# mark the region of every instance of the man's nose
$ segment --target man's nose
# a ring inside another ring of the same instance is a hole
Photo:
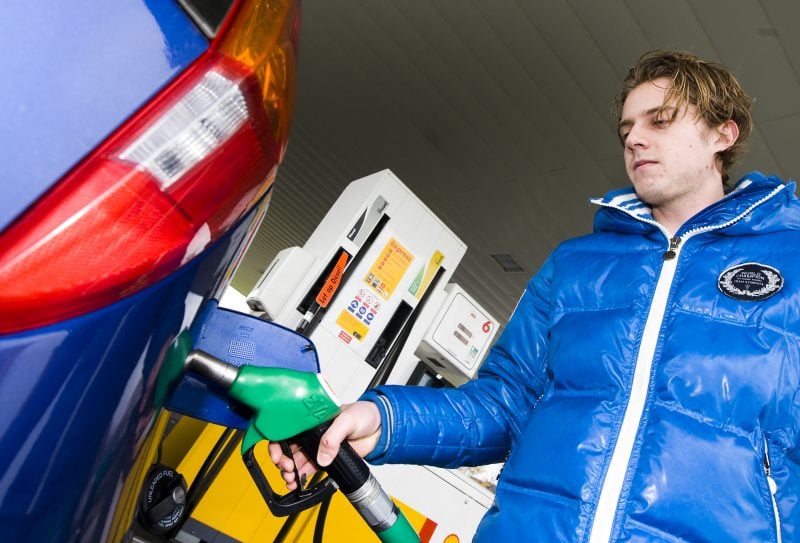
[[[629,131],[625,139],[625,146],[632,150],[636,147],[642,147],[646,146],[646,135],[644,131],[639,124],[635,124],[629,127]]]

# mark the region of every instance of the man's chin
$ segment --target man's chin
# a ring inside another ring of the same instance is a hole
[[[651,207],[660,200],[662,192],[650,182],[644,180],[633,183],[633,187],[636,194],[639,199],[640,200]]]

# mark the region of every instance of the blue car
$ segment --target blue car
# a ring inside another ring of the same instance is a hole
[[[167,355],[210,299],[218,298],[266,210],[273,181],[286,147],[293,103],[299,16],[298,2],[265,0],[73,0],[69,2],[14,0],[4,3],[0,16],[0,225],[0,542],[124,541],[129,538],[145,475],[153,460],[164,425],[166,386],[160,378]]]

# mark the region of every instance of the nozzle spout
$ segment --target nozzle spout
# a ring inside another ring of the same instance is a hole
[[[183,367],[188,371],[198,374],[205,380],[218,386],[226,390],[230,389],[237,377],[239,368],[200,350],[193,350],[188,354]]]

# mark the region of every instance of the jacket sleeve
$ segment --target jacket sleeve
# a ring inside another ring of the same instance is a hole
[[[455,467],[465,465],[479,465],[504,461],[521,432],[533,409],[549,385],[547,354],[550,311],[550,288],[553,264],[552,255],[537,275],[531,279],[503,333],[489,353],[476,378],[458,388],[435,389],[426,387],[387,385],[368,391],[362,398],[376,403],[382,415],[382,430],[379,443],[367,459],[373,464],[402,463]]]

